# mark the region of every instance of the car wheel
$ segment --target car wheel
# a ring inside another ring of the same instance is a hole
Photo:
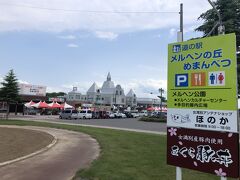
[[[84,119],[86,119],[85,115],[83,118]]]
[[[62,119],[62,116],[59,116],[60,119]]]

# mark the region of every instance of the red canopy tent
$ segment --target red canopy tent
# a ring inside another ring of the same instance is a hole
[[[66,103],[61,104],[61,108],[64,109],[72,109],[74,107],[70,105],[65,102]]]
[[[37,104],[31,100],[30,102],[24,104],[27,108],[31,108],[33,106],[31,105]]]
[[[164,112],[167,112],[167,107],[162,107],[162,111]]]
[[[147,111],[154,111],[156,109],[153,107],[149,107],[148,106]]]
[[[32,107],[41,108],[50,108],[46,102],[45,101],[43,102],[41,101],[33,105],[32,106]]]
[[[55,102],[51,102],[53,103],[48,104],[49,107],[53,109],[56,108],[62,108],[62,107],[59,103]]]
[[[161,108],[159,107],[149,107],[148,106],[147,111],[161,111]],[[167,111],[167,108],[166,107],[162,107],[162,111],[165,112]]]

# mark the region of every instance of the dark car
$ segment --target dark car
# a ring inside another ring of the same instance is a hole
[[[167,118],[167,113],[165,112],[155,112],[150,116],[152,117],[161,118],[159,117]]]
[[[129,112],[124,112],[124,114],[125,114],[127,118],[133,118],[134,117],[133,114],[132,114]]]
[[[95,119],[99,119],[100,117],[100,115],[98,111],[93,111],[92,114],[92,118]]]
[[[106,111],[95,111],[93,112],[92,113],[92,118],[97,119],[104,119],[109,118]]]

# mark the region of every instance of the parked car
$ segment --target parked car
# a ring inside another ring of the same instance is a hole
[[[98,111],[93,111],[92,114],[92,118],[95,119],[99,119],[100,117],[100,115]]]
[[[78,118],[83,119],[91,119],[92,117],[92,111],[90,110],[81,110],[78,114]]]
[[[104,119],[108,118],[108,116],[106,111],[99,111],[99,117],[100,119]]]
[[[120,113],[119,112],[115,112],[114,115],[115,118],[121,118],[122,117]]]
[[[115,118],[115,114],[111,112],[107,112],[106,114],[107,118],[111,118],[109,119],[114,118]]]
[[[140,112],[138,113],[140,117],[144,117],[148,116],[148,113],[146,112]]]
[[[135,112],[131,113],[134,119],[135,118],[139,117],[139,114]]]
[[[124,112],[124,114],[125,114],[127,118],[133,118],[133,115],[129,112]]]
[[[108,112],[104,111],[93,111],[92,114],[92,118],[95,119],[104,119],[109,118]]]
[[[121,114],[121,118],[127,118],[127,116],[123,113],[119,113]]]
[[[118,112],[114,113],[115,118],[127,118],[127,116],[123,113]]]
[[[153,112],[151,115],[151,117],[155,117],[159,118],[160,117],[167,118],[167,113],[165,112]]]
[[[65,110],[64,110],[61,112],[60,113],[59,118],[62,119],[77,119],[78,117],[78,111],[77,110],[67,109]]]
[[[36,115],[37,114],[37,110],[35,109],[27,109],[24,113],[28,114],[29,115]]]

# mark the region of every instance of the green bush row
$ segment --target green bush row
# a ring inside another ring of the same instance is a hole
[[[148,122],[166,122],[166,118],[162,117],[163,118],[158,117],[160,118],[154,117],[142,117],[138,120]]]

